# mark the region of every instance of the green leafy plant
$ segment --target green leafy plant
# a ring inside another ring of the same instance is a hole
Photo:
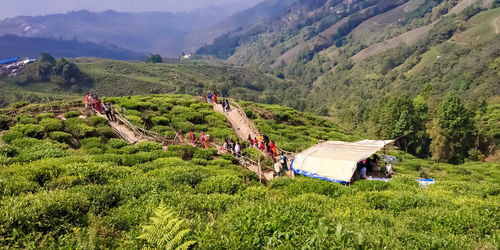
[[[186,221],[178,218],[173,210],[167,208],[162,201],[154,211],[154,215],[150,218],[150,222],[147,224],[142,226],[142,234],[137,238],[145,241],[145,245],[142,249],[183,249],[187,249],[196,243],[195,241],[186,241],[184,240],[191,230],[186,228]]]
[[[63,114],[64,118],[69,119],[69,118],[73,118],[77,117],[81,115],[81,113],[77,111],[69,111]]]

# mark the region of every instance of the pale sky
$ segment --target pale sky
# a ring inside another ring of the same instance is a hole
[[[256,4],[263,0],[0,0],[0,19],[22,15],[30,16],[60,13],[64,13],[68,11],[86,9],[93,11],[102,11],[110,9],[118,11],[132,12],[151,11],[164,11],[169,12],[186,11],[194,9],[206,7],[210,5],[214,6],[226,4],[251,3]]]

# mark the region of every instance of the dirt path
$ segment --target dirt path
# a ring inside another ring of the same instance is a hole
[[[252,138],[256,138],[260,134],[253,124],[253,123],[246,115],[243,110],[239,107],[232,106],[230,112],[223,112],[222,106],[222,104],[214,105],[214,110],[218,112],[223,113],[231,124],[234,130],[240,139],[245,141],[248,139],[248,135],[251,135]],[[274,175],[274,171],[268,170],[262,170],[262,178],[267,182],[275,178]],[[259,174],[259,169],[258,165],[249,163],[245,164],[244,160],[240,160],[241,165],[245,166],[248,169],[258,174]],[[266,157],[268,156],[263,153]]]
[[[240,109],[233,106],[229,112],[223,112],[222,105],[218,104],[214,106],[214,110],[221,113],[225,115],[228,120],[231,124],[239,138],[244,141],[248,140],[248,135],[251,135],[252,139],[258,137],[259,133],[254,129],[252,129],[252,123]]]
[[[133,130],[130,129],[126,126],[117,122],[110,122],[109,124],[116,133],[117,135],[131,144],[135,144],[139,142],[144,141],[144,139],[136,134]],[[96,113],[96,115],[101,117],[106,118],[105,114]]]
[[[498,17],[493,20],[493,25],[495,29],[495,34],[499,34],[500,30],[499,29],[500,17]]]

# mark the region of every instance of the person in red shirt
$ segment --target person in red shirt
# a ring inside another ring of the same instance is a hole
[[[270,154],[274,157],[278,156],[277,155],[277,152],[274,141],[271,141],[270,144]]]
[[[102,113],[102,108],[101,103],[99,99],[99,98],[96,97],[95,100],[95,110],[100,113]]]
[[[217,97],[217,96],[214,92],[213,97],[213,99],[215,104],[218,104]]]
[[[86,93],[85,100],[87,108],[89,105],[89,93]]]
[[[207,148],[207,145],[205,135],[202,131],[200,141],[201,142],[201,146],[203,149]]]
[[[195,138],[193,130],[192,132],[191,130],[190,135],[191,144],[194,144],[195,142]]]

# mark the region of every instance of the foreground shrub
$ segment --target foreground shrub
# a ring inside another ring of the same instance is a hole
[[[217,149],[211,148],[204,149],[198,148],[197,149],[193,154],[193,158],[195,158],[207,160],[212,160],[213,158],[217,153]]]
[[[124,155],[122,158],[122,165],[129,166],[133,166],[138,164],[143,163],[156,159],[158,156],[159,155],[151,152],[137,152],[139,153]]]
[[[72,164],[67,168],[69,169],[68,174],[72,176],[77,176],[81,178],[82,182],[86,183],[99,184],[106,184],[110,177],[110,172],[113,171],[113,166],[108,164],[86,163],[75,163],[77,164]]]
[[[0,114],[0,130],[5,130],[9,129],[10,125],[12,121],[12,119],[11,117],[6,115]]]
[[[72,137],[72,135],[68,133],[60,131],[53,131],[55,132],[50,132],[49,137],[51,139],[60,142],[68,142]]]
[[[238,192],[239,190],[243,188],[243,184],[242,184],[241,180],[234,176],[220,175],[222,176],[213,176],[206,179],[201,182],[197,187],[197,191],[204,193],[219,193],[234,194]]]
[[[231,249],[238,248],[251,249],[272,248],[295,249],[300,248],[305,245],[308,240],[312,238],[318,239],[321,235],[326,238],[321,240],[321,247],[330,248],[342,248],[342,242],[336,242],[332,239],[326,237],[326,235],[335,235],[332,231],[330,234],[328,229],[322,234],[318,234],[317,227],[318,221],[325,219],[322,214],[322,211],[331,211],[331,206],[335,201],[324,196],[309,194],[289,199],[279,200],[267,200],[260,202],[238,206],[238,208],[232,210],[225,214],[209,229],[204,231],[200,241],[201,248],[210,248],[217,249],[226,248]],[[348,242],[344,242],[344,248]]]
[[[138,127],[141,127],[141,129],[144,125],[144,123],[141,117],[133,115],[127,115],[126,118],[129,122]]]
[[[44,129],[45,128],[40,125],[30,124],[18,124],[11,129],[14,131],[20,132],[25,136],[40,139],[42,139],[43,138],[45,134]]]
[[[160,143],[148,141],[142,141],[135,145],[139,151],[148,152],[162,150],[162,144]]]
[[[176,134],[177,134],[175,130],[169,126],[156,125],[151,128],[151,131],[158,133],[166,138],[171,139],[175,138]]]
[[[356,181],[352,187],[353,190],[358,191],[381,191],[387,189],[389,185],[390,184],[384,181],[378,181],[362,180],[358,180],[360,181]]]
[[[35,124],[36,122],[36,120],[32,115],[28,114],[21,114],[17,116],[16,119],[19,124]]]
[[[405,175],[396,175],[398,176],[393,177],[389,183],[389,187],[391,190],[404,191],[410,191],[415,190],[419,188],[419,184],[417,180],[413,177]]]
[[[69,111],[63,114],[64,118],[68,119],[73,118],[79,117],[81,114],[80,112],[76,111]]]
[[[115,134],[112,128],[108,125],[98,125],[95,130],[96,135],[101,137],[104,138],[110,138],[115,136]]]
[[[270,189],[279,189],[287,192],[292,195],[298,195],[302,194],[311,193],[319,194],[332,197],[337,197],[343,194],[347,191],[346,187],[338,183],[325,181],[317,179],[306,177],[298,177],[293,179],[286,177],[276,178],[271,181],[269,185]]]
[[[73,135],[74,137],[79,138],[83,138],[91,136],[95,131],[95,128],[88,126],[84,120],[80,118],[70,118],[64,121],[65,128],[65,132],[67,132]]]
[[[58,131],[63,130],[63,123],[61,120],[52,118],[44,118],[38,123],[44,128],[45,132],[47,132]]]
[[[57,191],[42,192],[15,197],[7,198],[2,204],[0,216],[0,222],[7,231],[12,232],[16,230],[27,234],[35,232],[42,232],[54,230],[62,230],[65,225],[78,225],[82,222],[84,216],[90,207],[89,201],[85,195],[77,193],[72,193],[67,191],[55,190]]]
[[[114,149],[119,149],[125,146],[129,145],[129,143],[122,139],[112,138],[106,143],[107,147]]]
[[[37,143],[22,150],[20,152],[18,159],[21,162],[28,162],[40,159],[47,158],[60,158],[68,155],[68,153],[62,145],[46,142],[40,142],[42,143]]]
[[[152,117],[151,120],[152,124],[157,125],[161,125],[165,126],[169,125],[170,120],[169,119],[162,116],[154,116],[156,117]]]
[[[170,145],[172,146],[168,146],[167,150],[171,152],[175,152],[180,157],[184,160],[190,160],[192,157],[193,159],[194,154],[198,148],[196,147],[191,146],[187,145]]]
[[[37,121],[40,121],[46,118],[55,118],[55,115],[52,113],[43,113],[36,115],[36,117],[35,117]]]
[[[95,126],[93,127],[100,125],[106,125],[108,124],[108,120],[106,118],[98,116],[93,116],[89,117],[85,120],[89,126]]]
[[[0,146],[0,156],[10,157],[14,157],[18,154],[18,150],[15,148],[9,145],[2,145],[4,146]]]
[[[2,140],[7,143],[9,144],[13,141],[17,139],[23,138],[24,136],[24,134],[18,131],[10,131],[2,135]]]

